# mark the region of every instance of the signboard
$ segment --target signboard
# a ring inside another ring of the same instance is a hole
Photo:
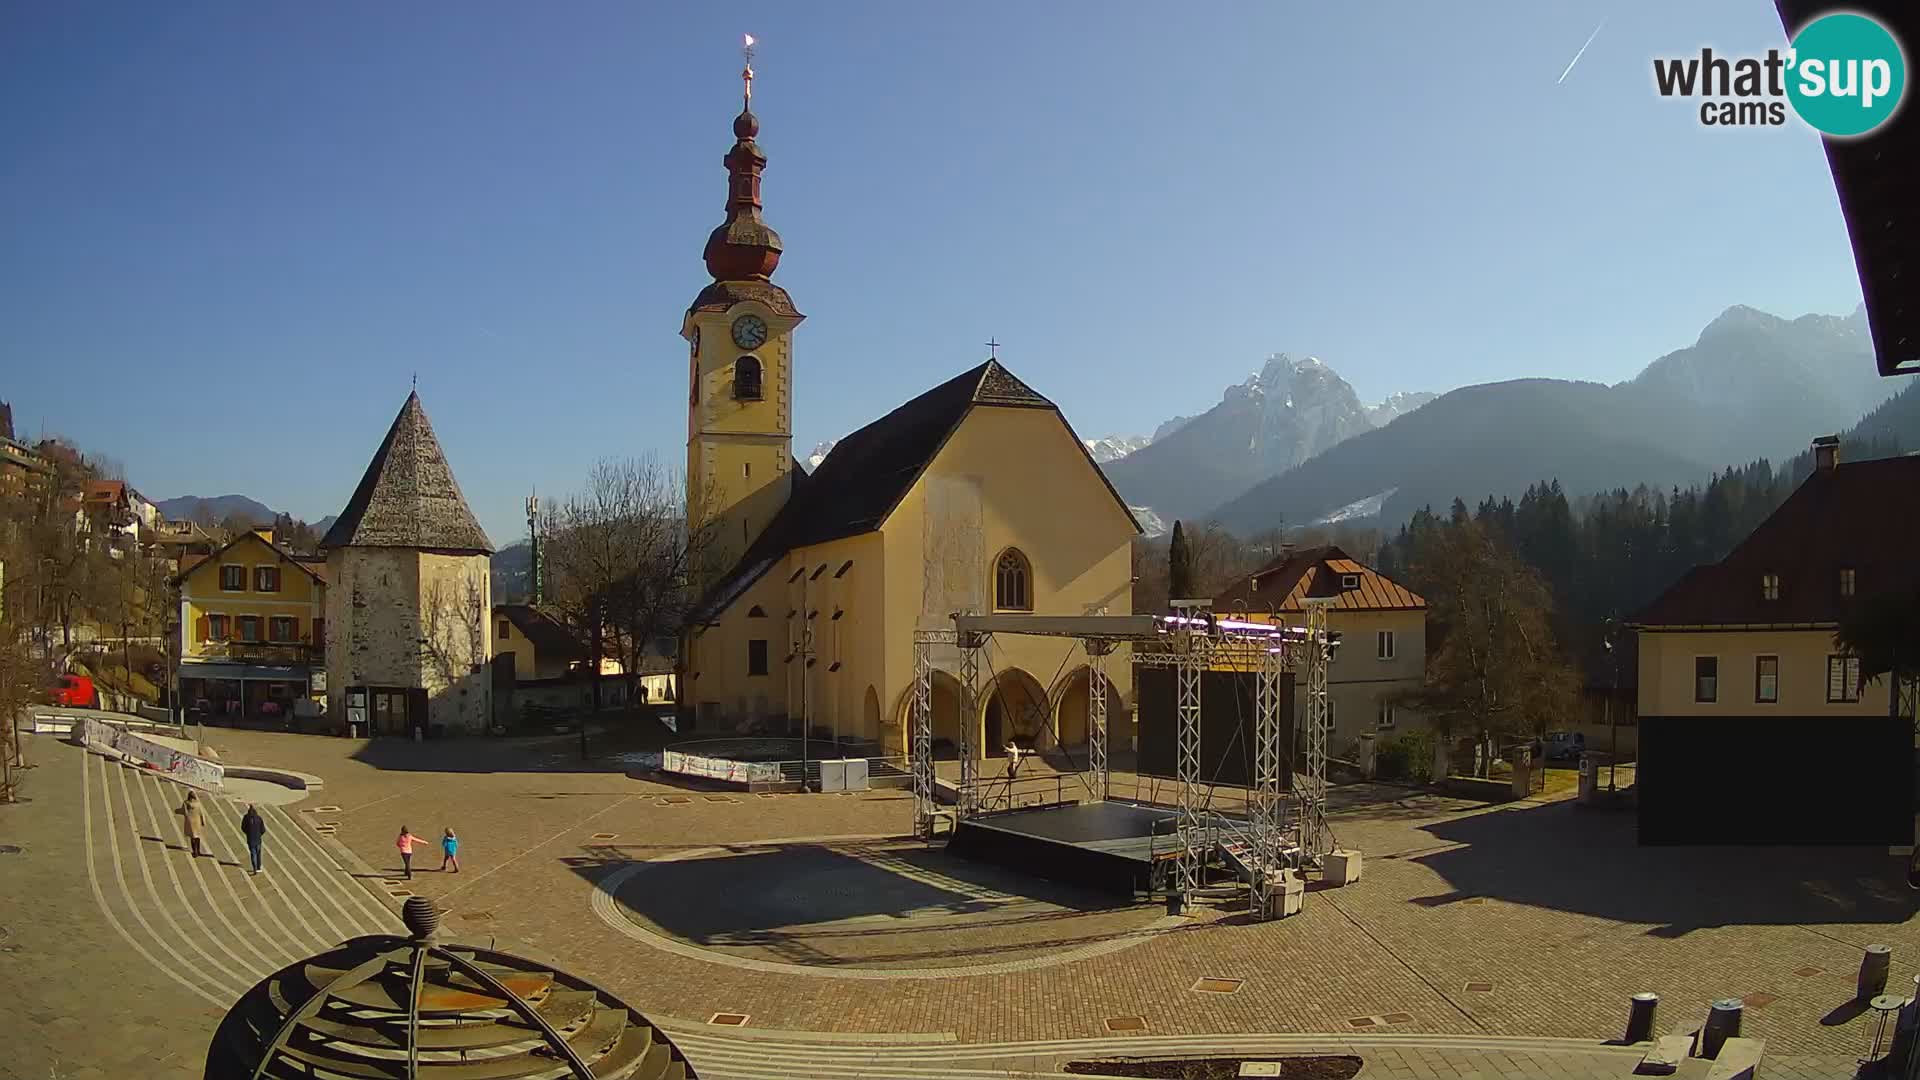
[[[311,672],[309,677],[311,690],[318,693],[324,693],[327,689],[326,673],[322,672]]]
[[[348,720],[350,724],[359,725],[363,725],[367,723],[366,708],[360,708],[350,707],[348,710]]]
[[[349,706],[364,708],[365,704],[365,694],[363,691],[356,690],[349,692],[348,699]]]
[[[724,759],[700,757],[669,750],[662,754],[661,770],[699,777],[736,783],[777,782],[781,779],[779,763],[759,762],[740,762]]]

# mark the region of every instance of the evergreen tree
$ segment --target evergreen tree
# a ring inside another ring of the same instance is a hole
[[[1181,522],[1176,520],[1173,527],[1169,547],[1169,599],[1192,599],[1193,579],[1192,553]]]

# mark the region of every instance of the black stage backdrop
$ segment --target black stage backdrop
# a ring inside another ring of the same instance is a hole
[[[1200,779],[1205,782],[1245,786],[1251,785],[1254,747],[1256,675],[1250,673],[1208,671],[1201,674]],[[1170,668],[1145,668],[1138,671],[1138,772],[1144,776],[1177,777],[1177,749],[1176,672]],[[1290,672],[1281,673],[1279,689],[1279,722],[1282,748],[1281,779],[1283,790],[1289,788],[1292,770],[1294,678]]]

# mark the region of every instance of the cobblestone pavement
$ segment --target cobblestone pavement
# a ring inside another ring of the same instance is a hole
[[[7,834],[33,836],[0,878],[19,952],[0,954],[0,971],[62,957],[69,925],[79,971],[99,971],[109,999],[144,980],[137,1007],[202,1030],[170,1051],[198,1064],[215,1015],[211,1002],[286,951],[307,951],[390,922],[400,890],[432,896],[451,909],[450,934],[528,953],[594,978],[682,1036],[704,1076],[795,1075],[784,1039],[880,1032],[913,1048],[933,1075],[1019,1075],[1148,1040],[1207,1034],[1209,1045],[1292,1036],[1316,1046],[1355,1045],[1371,1076],[1621,1076],[1634,1054],[1601,1043],[1618,1034],[1631,992],[1662,994],[1662,1027],[1701,1015],[1712,998],[1748,995],[1747,1033],[1768,1040],[1767,1075],[1846,1076],[1871,1039],[1867,1018],[1843,1013],[1864,944],[1892,944],[1895,988],[1912,986],[1920,934],[1900,861],[1866,851],[1640,849],[1630,819],[1545,800],[1497,808],[1384,787],[1342,789],[1333,825],[1342,843],[1366,852],[1365,879],[1349,888],[1313,890],[1301,916],[1263,925],[1214,908],[1165,929],[1153,912],[1121,908],[1122,926],[1085,925],[1057,942],[1029,928],[999,955],[991,933],[928,910],[926,930],[862,936],[858,900],[814,869],[765,883],[755,899],[732,876],[720,880],[726,906],[672,939],[685,951],[646,947],[632,935],[670,903],[689,926],[700,882],[684,880],[667,900],[600,888],[637,864],[702,849],[733,848],[694,861],[793,857],[775,837],[821,838],[872,875],[910,847],[873,839],[903,834],[912,810],[906,792],[707,800],[708,791],[627,777],[618,761],[579,767],[567,742],[373,742],[208,729],[224,760],[278,766],[324,777],[321,791],[270,819],[269,856],[302,860],[260,880],[165,847],[178,789],[66,747],[38,751],[30,804],[0,811]],[[824,956],[736,947],[712,940],[731,916],[774,909],[803,934],[845,933]],[[401,823],[426,838],[451,825],[461,834],[461,873],[437,873],[438,855],[417,856],[414,880],[389,888],[400,868],[392,841]],[[63,972],[47,966],[37,995],[74,1003],[34,1018],[43,1048],[22,1074],[47,1077],[63,1017],[90,1024],[86,994],[58,988]],[[835,1041],[806,1055],[827,1075],[872,1075],[873,1050]],[[1071,924],[1118,916],[1035,894],[1009,917]],[[1140,938],[1119,949],[1060,963],[1058,957],[1112,932]],[[1015,883],[965,878],[934,862],[913,869],[1016,897]],[[706,1023],[717,1013],[743,1013],[754,1037]],[[96,829],[84,861],[58,857],[82,846],[89,804]],[[1228,994],[1194,990],[1202,977],[1242,981]],[[803,922],[810,891],[833,920]],[[1024,970],[972,973],[1009,957]],[[775,957],[777,972],[730,961]],[[101,900],[89,896],[88,868],[102,884]],[[245,859],[232,835],[224,861]]]

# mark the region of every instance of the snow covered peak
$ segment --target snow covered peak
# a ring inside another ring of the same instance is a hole
[[[835,439],[830,439],[817,444],[809,454],[802,460],[809,473],[816,470],[839,440]]]
[[[1150,444],[1153,440],[1151,436],[1135,435],[1128,436],[1118,435],[1111,435],[1100,438],[1082,440],[1095,462],[1103,464],[1117,460]]]

